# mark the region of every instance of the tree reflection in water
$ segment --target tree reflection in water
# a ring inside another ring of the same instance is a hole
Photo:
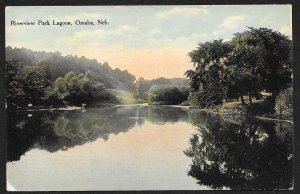
[[[293,126],[288,123],[280,123],[264,122],[255,120],[247,119],[247,122],[235,123],[229,122],[218,116],[211,115],[207,114],[202,121],[192,119],[194,124],[199,127],[197,133],[192,136],[190,140],[190,148],[184,152],[186,155],[192,158],[192,164],[188,174],[197,179],[199,184],[208,186],[214,189],[218,189],[227,188],[240,190],[259,189],[290,189],[293,185]]]
[[[8,114],[7,120],[8,132],[8,144],[7,161],[14,161],[19,160],[24,153],[34,148],[44,149],[50,152],[54,152],[60,150],[66,150],[71,147],[93,141],[99,138],[106,140],[108,139],[109,134],[117,134],[121,132],[125,132],[136,125],[136,121],[127,116],[132,112],[121,112],[114,108],[104,108],[102,109],[90,109],[85,112],[77,111],[53,112],[41,112],[27,113],[21,112]],[[142,120],[138,122],[141,124]],[[32,115],[29,118],[28,115]]]
[[[190,148],[184,153],[193,159],[189,175],[197,179],[199,184],[208,186],[215,189],[227,188],[234,189],[285,189],[293,187],[293,126],[287,123],[277,122],[279,123],[261,121],[230,115],[217,116],[198,110],[191,110],[174,107],[128,106],[126,107],[88,108],[86,112],[76,111],[46,111],[7,113],[8,141],[7,161],[16,161],[28,151],[35,148],[53,152],[60,150],[65,150],[78,145],[82,145],[100,138],[107,140],[110,134],[117,134],[121,132],[126,132],[131,128],[143,125],[146,121],[157,124],[181,122],[190,122],[196,126],[197,132],[190,138]]]
[[[60,112],[56,111],[17,112],[9,113],[7,115],[8,137],[8,144],[7,161],[15,161],[19,160],[21,156],[31,149],[36,148],[53,152],[60,150],[67,150],[67,149],[78,145],[82,145],[88,142],[94,141],[99,138],[107,140],[110,134],[117,134],[121,132],[126,132],[133,127],[143,125],[146,120],[153,123],[158,123],[162,124],[170,122],[174,122],[187,120],[188,116],[187,111],[172,107],[167,108],[165,107],[128,106],[122,107],[87,108],[86,112],[76,111],[64,111]]]

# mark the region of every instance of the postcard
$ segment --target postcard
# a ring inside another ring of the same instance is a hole
[[[174,190],[294,190],[294,125],[293,120],[292,5],[264,5],[174,5],[114,6],[6,6],[5,11],[5,62],[7,133],[7,152],[6,175],[8,191],[119,191]]]

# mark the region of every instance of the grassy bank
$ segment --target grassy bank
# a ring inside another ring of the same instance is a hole
[[[265,100],[252,100],[254,101],[250,104],[247,100],[245,105],[244,105],[239,101],[227,102],[222,104],[224,105],[221,106],[216,108],[215,111],[222,113],[231,113],[240,114],[248,116],[255,117],[260,119],[275,120],[283,120],[292,121],[293,119],[292,113],[291,113],[287,115],[286,114],[280,115],[274,110],[275,109],[268,104],[267,104]]]

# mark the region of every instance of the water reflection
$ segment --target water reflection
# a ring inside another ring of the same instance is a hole
[[[199,185],[204,185],[214,189],[228,188],[233,189],[284,189],[291,188],[293,183],[293,127],[290,123],[272,122],[265,122],[233,115],[216,115],[197,110],[176,107],[150,106],[125,106],[123,107],[89,108],[84,112],[80,111],[45,111],[8,113],[7,117],[8,135],[8,147],[7,158],[8,162],[17,161],[27,152],[35,148],[52,152],[60,150],[67,150],[72,147],[85,144],[101,138],[107,142],[111,134],[125,133],[138,127],[146,126],[147,130],[141,137],[141,142],[145,144],[155,140],[164,135],[163,131],[155,131],[153,135],[148,130],[161,129],[158,125],[171,124],[167,127],[177,129],[160,138],[167,142],[171,141],[168,137],[187,143],[189,134],[191,134],[190,144],[188,149],[184,151],[185,156],[181,151],[177,152],[187,159],[191,158],[191,166],[187,174],[196,179]],[[137,153],[146,156],[145,161],[149,161],[153,154],[157,154],[154,158],[158,158],[165,153],[161,148],[148,153]],[[194,135],[189,130],[185,137],[181,137],[180,132],[189,126],[195,131]],[[179,155],[172,159],[173,152],[169,157],[178,169],[176,161],[180,164]],[[163,163],[168,159],[161,160],[163,167],[172,166],[172,162]],[[183,150],[187,148],[182,142],[177,150]],[[123,135],[124,144],[127,145],[129,141],[127,137]],[[125,157],[134,157],[131,150]],[[174,173],[177,169],[172,169],[169,174]],[[158,169],[158,173],[165,173],[169,171],[162,172]],[[187,169],[189,164],[184,163]],[[140,134],[136,130],[134,134]],[[155,124],[150,127],[149,123]],[[111,150],[105,154],[109,155]],[[151,172],[156,172],[154,168]],[[170,175],[170,179],[175,178]],[[125,169],[121,168],[118,172]]]
[[[151,122],[163,124],[168,122],[175,123],[173,122],[183,121],[188,119],[188,113],[182,109],[171,107],[167,109],[163,107],[152,107],[138,106],[132,107],[130,106],[126,107],[102,108],[88,108],[85,112],[79,111],[43,111],[26,113],[28,112],[18,112],[8,113],[7,119],[8,133],[8,146],[7,161],[18,161],[22,155],[33,148],[37,148],[53,152],[60,150],[66,150],[71,147],[93,141],[99,138],[107,140],[110,134],[117,134],[121,132],[126,132],[135,126],[139,126],[143,125],[146,119]]]
[[[250,119],[240,122],[231,122],[219,116],[208,114],[201,116],[202,120],[196,119],[191,120],[198,128],[197,133],[192,136],[190,140],[191,147],[185,151],[186,155],[192,158],[192,163],[189,175],[197,179],[199,185],[206,185],[214,189],[230,188],[236,190],[263,189],[290,189],[293,185],[293,126],[288,123],[282,123],[264,122]]]

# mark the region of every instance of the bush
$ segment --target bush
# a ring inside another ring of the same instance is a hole
[[[188,97],[189,104],[192,106],[200,107],[204,107],[206,105],[204,105],[202,100],[201,102],[201,95],[200,93],[202,92],[192,92]]]
[[[281,117],[288,117],[292,116],[293,112],[293,91],[292,87],[291,87],[284,90],[282,90],[276,98],[275,104],[275,108],[276,114],[280,116]]]
[[[168,87],[151,87],[149,91],[148,92],[148,102],[152,104],[158,103],[159,101],[159,104],[168,104],[177,105],[187,100],[189,94],[189,90],[186,88]]]
[[[100,102],[106,100],[113,99],[113,96],[107,92],[103,84],[96,82],[92,79],[92,77],[87,74],[85,75],[81,74],[77,75],[73,72],[69,72],[69,73],[62,77],[57,78],[54,83],[52,83],[50,87],[47,88],[47,96],[48,100],[56,104],[60,102],[64,102],[66,104],[81,106],[82,103],[91,103]]]
[[[214,108],[222,104],[223,100],[223,95],[217,95],[213,94],[216,92],[210,92],[198,91],[196,92],[192,92],[189,96],[188,98],[190,105],[195,106],[202,108]],[[221,91],[220,94],[222,94]]]
[[[181,106],[189,106],[190,104],[188,100],[185,101],[179,104]]]

